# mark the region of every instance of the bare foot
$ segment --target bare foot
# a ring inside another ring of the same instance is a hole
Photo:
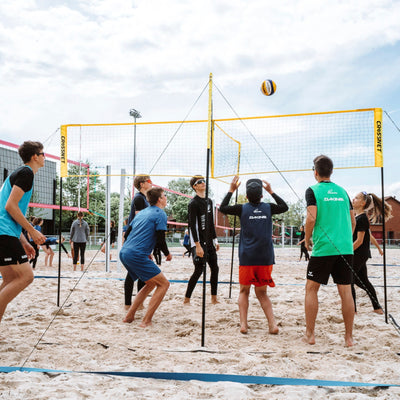
[[[374,311],[376,314],[383,315],[384,313],[382,309],[383,308],[378,308],[380,309],[375,309]]]
[[[185,297],[183,304],[190,305],[190,298]]]
[[[135,319],[135,311],[129,312],[128,310],[128,312],[123,320],[124,323],[130,323],[134,321]],[[132,307],[131,305],[129,309]]]
[[[277,325],[273,325],[275,326],[269,327],[269,333],[272,334],[277,334],[279,333],[279,329]]]
[[[303,338],[303,341],[308,344],[313,345],[315,344],[315,337],[314,333],[310,334],[307,334],[307,331]]]
[[[152,322],[150,321],[151,322],[146,322],[142,321],[140,325],[139,326],[139,327],[144,328],[151,326],[152,326]]]
[[[248,328],[247,324],[244,324],[244,323],[240,325],[240,333],[245,334],[249,333],[248,332]]]
[[[214,304],[219,304],[220,302],[218,300],[217,295],[212,295],[211,298],[211,303]]]
[[[348,336],[347,338],[345,335],[345,346],[348,347],[352,347],[354,344],[352,336]]]

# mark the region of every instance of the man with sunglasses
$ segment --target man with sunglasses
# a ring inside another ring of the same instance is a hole
[[[190,180],[190,184],[197,194],[190,202],[188,206],[188,219],[190,242],[194,266],[195,269],[188,283],[187,290],[185,295],[184,304],[190,304],[190,298],[199,278],[203,272],[205,263],[208,263],[211,270],[210,282],[211,284],[211,300],[212,304],[218,304],[217,291],[219,266],[218,268],[217,253],[219,249],[214,223],[213,212],[213,205],[210,199],[205,200],[206,184],[204,177],[200,175],[196,175]]]
[[[34,276],[28,259],[35,257],[35,251],[22,232],[22,228],[29,234],[33,242],[40,246],[47,239],[42,233],[34,229],[25,216],[33,190],[34,175],[45,165],[45,155],[43,151],[43,146],[40,142],[26,141],[18,149],[19,154],[25,165],[18,168],[5,180],[0,190],[0,271],[2,278],[2,283],[0,287],[0,322],[8,304],[33,281]]]

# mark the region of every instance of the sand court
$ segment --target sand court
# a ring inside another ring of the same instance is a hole
[[[183,248],[172,247],[173,260],[169,263],[163,261],[162,270],[172,284],[153,320],[153,326],[145,329],[138,327],[144,311],[138,311],[137,320],[130,324],[124,324],[123,283],[126,273],[124,268],[118,273],[115,262],[111,264],[111,272],[105,272],[104,255],[99,254],[83,276],[80,271],[73,272],[71,262],[63,257],[60,299],[64,305],[60,311],[57,306],[57,268],[43,267],[43,256],[38,259],[35,282],[9,305],[1,326],[1,336],[7,339],[0,342],[1,366],[70,371],[91,371],[175,373],[177,379],[157,379],[77,373],[37,372],[15,372],[0,374],[0,384],[4,398],[56,398],[81,399],[108,398],[121,399],[129,396],[144,399],[159,397],[179,399],[215,398],[220,399],[261,399],[266,397],[280,399],[303,398],[365,398],[392,399],[400,397],[400,387],[379,388],[373,387],[311,385],[307,380],[317,380],[385,384],[399,384],[400,334],[391,323],[386,324],[383,316],[373,313],[368,296],[357,288],[358,311],[354,325],[355,347],[344,348],[344,328],[336,286],[331,283],[320,289],[320,305],[316,327],[316,346],[307,345],[302,340],[305,328],[304,313],[304,293],[306,262],[298,262],[299,248],[277,248],[273,277],[277,287],[268,289],[280,331],[278,335],[268,335],[268,325],[252,289],[249,310],[249,331],[247,335],[239,334],[239,315],[237,299],[239,293],[237,259],[234,264],[232,295],[229,299],[230,257],[231,249],[223,247],[219,255],[220,264],[219,289],[220,304],[212,305],[207,283],[205,347],[201,348],[202,306],[202,283],[196,286],[190,307],[182,305],[187,283],[193,268],[190,258],[182,257]],[[387,249],[387,279],[388,311],[400,322],[399,304],[400,284],[400,249]],[[224,381],[206,382],[178,379],[196,373],[277,378],[289,378],[283,385],[253,384]],[[382,259],[374,249],[367,269],[383,306],[383,284]],[[87,266],[96,253],[91,249],[87,254]]]

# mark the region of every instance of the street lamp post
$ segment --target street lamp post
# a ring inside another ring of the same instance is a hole
[[[129,112],[129,115],[134,118],[134,144],[133,163],[133,177],[135,177],[136,173],[136,120],[137,118],[141,118],[141,116],[140,112],[135,109],[131,108]]]

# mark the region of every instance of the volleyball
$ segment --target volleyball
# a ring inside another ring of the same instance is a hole
[[[274,81],[268,79],[264,81],[263,81],[260,89],[263,94],[267,96],[270,96],[274,94],[276,90],[276,85]]]

